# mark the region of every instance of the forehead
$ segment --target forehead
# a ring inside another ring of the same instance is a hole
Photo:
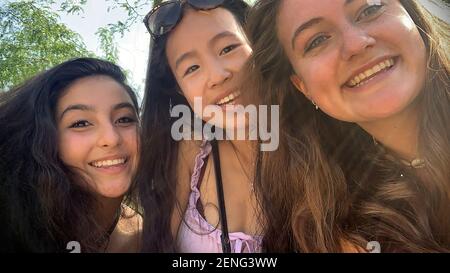
[[[313,18],[318,17],[326,17],[338,15],[339,11],[338,7],[342,7],[346,0],[283,0],[281,2],[277,16],[277,29],[278,35],[282,40],[291,38],[290,37],[300,25]]]
[[[182,19],[175,28],[170,33],[167,44],[167,53],[175,53],[182,52],[194,49],[200,44],[205,44],[216,35],[222,32],[227,31],[234,33],[239,37],[243,35],[239,24],[232,14],[232,13],[221,7],[206,11],[197,10],[190,8],[186,9]]]
[[[107,76],[93,76],[82,78],[76,81],[65,90],[58,101],[58,111],[62,111],[66,107],[73,104],[80,104],[91,105],[100,108],[107,108],[118,103],[125,102],[132,102],[130,97],[124,87],[112,78]]]

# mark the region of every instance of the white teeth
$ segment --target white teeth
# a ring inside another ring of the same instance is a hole
[[[126,159],[124,158],[119,158],[121,159],[108,160],[92,162],[91,165],[92,165],[98,168],[103,167],[108,167],[117,165],[125,163]]]
[[[371,69],[369,69],[364,72],[364,73],[366,77],[369,77],[373,75],[374,73],[375,72]]]
[[[359,82],[358,83],[364,80],[367,76],[366,77],[365,73],[360,73],[357,77],[359,78]]]
[[[376,65],[375,65],[373,69],[374,73],[376,73],[382,70],[381,66],[378,64]]]
[[[219,105],[222,105],[228,103],[233,100],[240,96],[240,92],[238,91],[236,92],[234,92],[226,97],[222,99],[215,104]]]
[[[387,60],[386,60],[377,64],[371,68],[356,76],[348,82],[347,83],[350,87],[354,87],[359,85],[365,80],[375,74],[385,69],[392,67],[394,64],[394,59],[392,58]]]

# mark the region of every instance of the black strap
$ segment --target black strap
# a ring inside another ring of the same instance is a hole
[[[224,195],[220,164],[220,159],[218,145],[217,140],[213,139],[211,142],[215,174],[217,191],[219,206],[220,215],[222,232],[221,235],[221,240],[223,253],[231,253],[231,247],[228,233],[226,212]]]

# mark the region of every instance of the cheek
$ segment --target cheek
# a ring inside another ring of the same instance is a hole
[[[193,75],[196,77],[191,77],[191,79],[180,84],[180,87],[184,96],[192,108],[194,107],[194,102],[195,98],[201,98],[203,99],[203,93],[202,76],[199,72],[198,75]],[[203,105],[205,103],[203,100]]]
[[[424,78],[427,65],[427,52],[425,44],[417,28],[415,28],[408,33],[410,38],[406,45],[409,47],[405,50],[409,53],[406,54],[412,59],[413,66],[415,66],[417,71],[417,75],[422,75]]]
[[[70,134],[64,134],[60,135],[59,142],[59,155],[61,159],[67,166],[78,167],[83,167],[88,155],[90,146],[92,141],[87,137],[68,133]]]
[[[138,137],[137,128],[135,127],[133,128],[128,128],[123,132],[122,133],[122,139],[123,139],[129,153],[134,157],[138,155]]]
[[[408,14],[403,14],[394,17],[388,22],[392,31],[387,31],[379,35],[384,35],[384,39],[397,48],[403,59],[404,60],[409,73],[416,76],[417,85],[424,81],[426,72],[427,62],[427,53],[424,41],[423,40],[418,29]]]
[[[299,70],[303,80],[307,92],[312,96],[320,96],[323,90],[329,90],[331,85],[337,84],[335,76],[335,72],[332,64],[333,62],[324,58],[319,60],[315,60],[307,63],[302,64],[302,69]],[[319,98],[316,99],[319,100]]]
[[[121,182],[119,186],[127,187],[123,189],[127,190],[130,184],[126,181],[131,181],[131,178],[136,174],[137,166],[139,162],[139,143],[138,130],[134,125],[128,128],[124,128],[120,131],[121,137],[123,140],[122,145],[123,152],[127,153],[130,159],[130,164],[128,172],[126,174],[128,178],[121,178],[123,182]]]
[[[239,66],[239,68],[240,70],[251,56],[252,52],[252,49],[250,48],[251,47],[247,45],[243,47],[241,52],[237,57],[237,62]]]
[[[416,57],[420,55],[418,54],[425,55],[425,46],[419,31],[417,27],[411,17],[403,9],[397,11],[395,15],[384,17],[386,18],[377,29],[377,36],[383,37],[383,40],[408,52],[404,53]],[[389,32],[384,30],[389,29]]]
[[[226,61],[227,62],[225,65],[232,70],[237,77],[238,77],[238,81],[244,79],[246,75],[243,75],[244,71],[243,69],[248,60],[251,56],[252,52],[250,48],[246,46],[245,48],[242,48]]]

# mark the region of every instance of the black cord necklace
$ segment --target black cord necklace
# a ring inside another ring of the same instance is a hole
[[[224,253],[231,253],[231,248],[228,230],[227,219],[225,204],[225,200],[224,196],[222,178],[220,164],[220,159],[218,145],[217,140],[213,139],[211,142],[212,147],[212,151],[214,166],[216,179],[217,195],[218,195],[219,207],[221,222],[222,231],[221,236],[222,249]]]

